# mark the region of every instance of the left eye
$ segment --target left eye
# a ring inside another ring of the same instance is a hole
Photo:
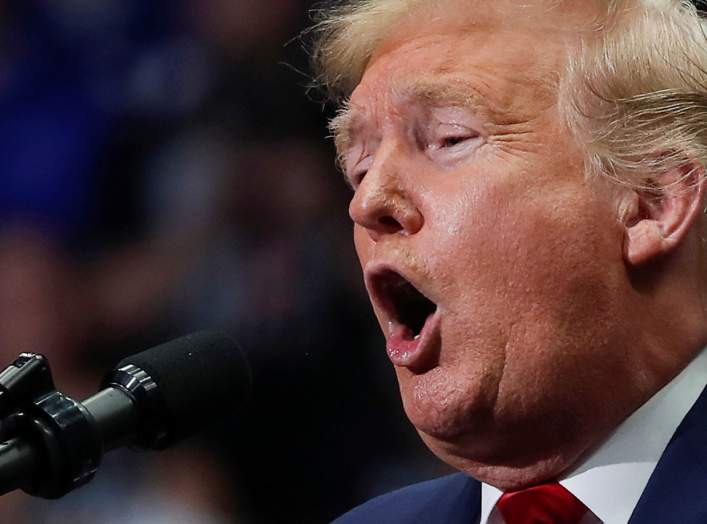
[[[446,148],[453,147],[462,143],[473,137],[470,136],[452,136],[441,139],[439,146],[441,148]]]
[[[448,136],[442,136],[431,141],[427,146],[428,150],[431,152],[438,151],[451,150],[450,153],[457,150],[466,149],[467,144],[480,137],[476,134],[470,133],[464,133],[462,134],[451,134]]]

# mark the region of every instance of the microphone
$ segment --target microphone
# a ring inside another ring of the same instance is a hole
[[[174,340],[124,359],[104,378],[101,391],[82,402],[77,402],[54,389],[45,359],[40,355],[24,354],[12,365],[0,373],[0,414],[9,413],[8,400],[21,405],[21,409],[1,422],[4,442],[0,443],[0,495],[19,488],[32,495],[48,498],[58,498],[92,479],[105,452],[124,446],[140,449],[164,449],[194,434],[208,422],[234,412],[243,405],[249,395],[252,381],[249,367],[243,353],[234,341],[220,333],[200,332]]]

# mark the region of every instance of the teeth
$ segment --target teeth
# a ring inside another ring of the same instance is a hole
[[[422,334],[418,334],[414,336],[414,340],[416,340],[420,339],[421,335]]]

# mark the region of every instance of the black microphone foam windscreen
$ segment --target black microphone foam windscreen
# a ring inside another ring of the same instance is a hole
[[[143,370],[154,380],[164,400],[166,412],[163,420],[170,429],[170,442],[175,442],[190,435],[200,428],[213,417],[221,418],[237,411],[250,394],[251,380],[250,370],[243,352],[233,340],[224,334],[213,332],[198,332],[160,345],[124,359],[118,364],[118,368],[131,364]]]

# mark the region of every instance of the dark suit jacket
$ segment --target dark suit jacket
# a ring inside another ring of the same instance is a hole
[[[707,524],[707,389],[705,389],[676,431],[656,467],[632,515],[629,524]],[[479,482],[463,474],[459,473],[407,487],[376,498],[356,508],[333,522],[337,524],[476,524],[480,517],[481,486]]]

